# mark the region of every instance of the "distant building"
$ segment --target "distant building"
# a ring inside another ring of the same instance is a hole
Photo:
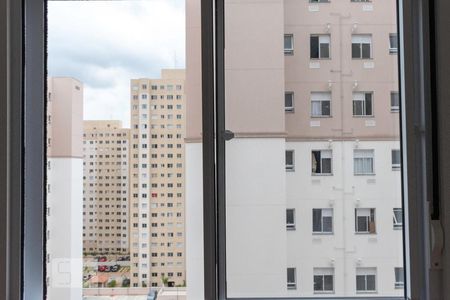
[[[83,190],[83,160],[82,145],[83,123],[83,87],[82,83],[73,78],[59,77],[48,78],[47,113],[47,245],[47,300],[80,300],[82,296],[82,206]]]
[[[83,197],[83,253],[88,254],[129,254],[129,248],[129,132],[129,128],[123,128],[121,121],[109,120],[102,121],[97,120],[93,121],[84,121],[83,146],[84,159],[83,164],[83,186],[84,190]]]
[[[180,69],[163,69],[159,79],[152,79],[144,78],[131,80],[131,99],[130,182],[130,242],[131,264],[131,287],[143,287],[147,286],[156,287],[162,286],[164,281],[168,286],[185,285],[185,209],[184,205],[185,177],[184,170],[185,104],[184,87],[185,71]]]

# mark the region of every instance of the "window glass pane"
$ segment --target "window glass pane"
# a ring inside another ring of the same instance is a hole
[[[310,39],[310,57],[313,58],[319,58],[319,37],[317,36],[311,36]]]
[[[395,0],[355,3],[350,0],[318,1],[263,1],[225,0],[224,94],[218,99],[217,112],[225,124],[218,129],[217,137],[223,129],[235,132],[235,138],[224,142],[224,161],[218,160],[217,171],[225,177],[225,185],[217,189],[225,191],[225,203],[220,204],[225,214],[226,274],[222,274],[228,297],[239,299],[246,298],[287,299],[387,297],[402,298],[404,290],[395,286],[394,269],[402,266],[404,245],[401,225],[395,220],[394,208],[402,208],[401,172],[395,169],[400,158],[390,151],[400,149],[400,114],[395,112],[396,97],[390,92],[399,92],[398,58],[389,51],[389,38],[397,26]],[[288,48],[290,44],[281,42],[285,35],[294,35],[295,55],[284,55],[280,47]],[[285,273],[288,268],[295,268],[296,284],[288,284]]]

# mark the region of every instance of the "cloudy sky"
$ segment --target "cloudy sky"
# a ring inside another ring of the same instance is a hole
[[[49,1],[48,58],[48,71],[50,76],[71,76],[84,83],[84,119],[122,119],[125,126],[129,126],[129,79],[145,77],[158,78],[161,68],[185,68],[185,25],[184,0],[148,0],[142,1],[132,0],[128,1]]]

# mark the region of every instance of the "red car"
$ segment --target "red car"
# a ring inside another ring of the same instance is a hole
[[[101,256],[103,257],[98,257],[98,262],[106,262],[107,261],[107,257],[105,256]]]
[[[103,265],[99,266],[98,267],[98,271],[101,272],[105,272],[107,268],[107,266]]]

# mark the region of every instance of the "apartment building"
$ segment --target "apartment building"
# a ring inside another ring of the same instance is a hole
[[[83,156],[82,150],[83,114],[83,84],[74,78],[64,77],[52,77],[47,80],[47,203],[46,211],[47,215],[47,228],[46,237],[47,255],[46,259],[47,267],[47,300],[53,300],[63,299],[74,300],[82,299],[82,228]]]
[[[130,163],[130,223],[131,287],[156,286],[166,285],[170,286],[185,285],[185,240],[184,175],[185,101],[184,91],[185,71],[180,69],[162,69],[161,78],[155,79],[144,78],[131,80],[131,122]]]
[[[403,268],[401,184],[400,166],[398,72],[396,10],[396,1],[312,0],[276,0],[268,2],[231,1],[225,3],[225,33],[226,128],[235,133],[235,138],[226,142],[227,248],[227,289],[229,297],[338,297],[403,296]],[[203,299],[202,221],[197,217],[202,213],[201,129],[200,0],[187,0],[186,153],[186,194],[188,299]]]
[[[129,254],[129,149],[130,129],[122,127],[122,122],[117,120],[97,120],[93,121],[84,121],[83,142],[83,253],[88,254]]]

